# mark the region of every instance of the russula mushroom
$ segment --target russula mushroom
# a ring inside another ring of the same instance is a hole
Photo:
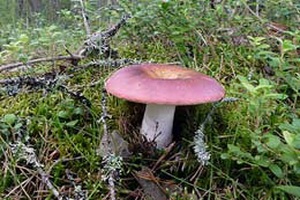
[[[172,140],[172,132],[175,107],[178,105],[192,105],[219,101],[224,97],[225,92],[222,86],[214,79],[208,76],[193,70],[174,65],[158,64],[140,64],[125,67],[118,70],[109,77],[105,85],[107,92],[117,97],[130,101],[147,104],[146,106],[141,129],[141,133],[150,141],[155,141],[157,145],[157,148],[163,148],[169,145]]]

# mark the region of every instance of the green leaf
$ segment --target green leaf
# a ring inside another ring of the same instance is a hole
[[[278,148],[280,144],[281,144],[280,139],[279,137],[274,135],[269,134],[267,135],[266,136],[267,140],[266,145],[271,148],[274,149]]]
[[[300,187],[291,185],[282,185],[275,187],[277,188],[284,191],[285,192],[289,194],[293,195],[297,197],[300,197]]]
[[[292,124],[286,123],[281,124],[279,127],[281,130],[286,131],[284,130],[294,133],[300,133],[300,119],[296,118],[298,119],[293,119],[293,120]]]
[[[267,98],[274,99],[283,100],[287,98],[288,96],[284,94],[276,93],[272,93],[268,94],[265,94],[264,97]]]
[[[288,131],[283,131],[283,134],[284,138],[288,145],[294,148],[300,149],[300,139],[298,134],[293,134]]]
[[[254,37],[248,36],[249,40],[250,38],[251,43],[253,46],[257,46],[260,45],[263,40],[265,40],[265,38],[263,37]]]
[[[297,164],[293,166],[293,171],[298,175],[300,175],[300,163]]]
[[[14,125],[14,129],[18,130],[24,125],[21,123],[17,123]]]
[[[28,43],[29,39],[29,37],[25,34],[21,34],[19,38],[19,41],[23,43],[24,45],[24,43]]]
[[[257,47],[260,49],[266,49],[270,48],[270,45],[266,44],[262,44]]]
[[[264,156],[262,156],[256,155],[254,158],[253,162],[258,165],[264,167],[268,167],[270,164],[270,162],[268,158]]]
[[[229,152],[228,150],[229,153],[239,157],[240,161],[243,159],[251,159],[253,158],[251,154],[247,152],[243,152],[240,148],[240,147],[234,145],[228,144],[228,148]]]
[[[276,56],[276,54],[275,53],[271,51],[266,51],[262,50],[258,52],[257,55],[262,56]]]
[[[284,152],[282,149],[282,154],[279,158],[284,162],[290,165],[295,165],[299,163],[299,160],[297,152],[293,150],[290,148],[284,148]]]
[[[292,124],[292,125],[300,131],[300,119],[298,118],[294,118]]]
[[[78,115],[82,115],[83,113],[83,109],[79,107],[78,107],[73,110],[73,114]]]
[[[228,159],[231,157],[230,154],[226,153],[222,153],[221,155],[221,159],[225,159],[223,160]]]
[[[72,121],[71,121],[67,123],[66,122],[66,126],[70,127],[74,127],[78,122],[78,120],[74,120]]]
[[[276,164],[271,164],[269,167],[269,168],[272,172],[272,173],[278,177],[279,178],[283,178],[284,175],[283,172],[280,167]]]
[[[65,119],[67,119],[69,117],[69,113],[66,111],[59,111],[57,115],[58,115],[58,117]]]
[[[249,91],[252,92],[255,90],[255,87],[249,83],[249,82],[246,77],[240,76],[238,76],[238,78],[243,86]]]
[[[283,134],[284,138],[288,145],[292,146],[292,145],[294,138],[293,138],[291,133],[288,131],[283,131]]]
[[[282,48],[284,52],[286,52],[297,49],[297,46],[293,44],[291,40],[284,40],[282,44]]]
[[[17,116],[14,114],[7,114],[3,117],[2,121],[10,125],[12,125],[17,120]]]

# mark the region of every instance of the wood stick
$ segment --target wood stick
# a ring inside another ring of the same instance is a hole
[[[21,62],[7,64],[5,65],[1,65],[0,68],[0,72],[9,70],[25,65],[30,65],[42,62],[48,62],[60,60],[80,60],[85,57],[81,56],[74,55],[72,56],[65,56],[51,57],[39,58],[31,60],[25,63]]]
[[[88,37],[90,37],[91,33],[90,27],[88,22],[87,17],[85,10],[84,4],[82,0],[80,0],[81,9],[82,17],[83,17],[83,21],[86,31]]]

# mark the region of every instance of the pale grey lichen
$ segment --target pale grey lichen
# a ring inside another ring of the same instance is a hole
[[[211,155],[207,150],[207,146],[204,140],[205,136],[203,132],[204,130],[204,124],[201,124],[200,126],[195,133],[194,140],[194,146],[193,146],[195,154],[196,154],[197,158],[198,161],[203,165],[207,165],[207,164],[210,159]]]
[[[104,157],[103,156],[103,160],[102,162],[104,165],[103,170],[105,173],[106,174],[113,172],[111,171],[116,171],[121,172],[122,170],[123,158],[121,156],[117,156],[117,155],[112,154]],[[107,175],[106,177],[108,177]]]
[[[63,198],[60,194],[58,190],[56,189],[52,183],[49,178],[49,176],[43,169],[44,166],[38,161],[37,156],[35,152],[35,150],[31,145],[27,145],[21,142],[22,141],[18,141],[15,143],[11,143],[10,146],[12,152],[15,157],[20,160],[25,160],[27,164],[33,165],[32,166],[37,170],[38,174],[40,174],[42,182],[46,184],[49,189],[50,190],[51,190],[53,194],[57,199],[62,200]]]
[[[211,155],[208,151],[207,153],[207,146],[204,140],[205,136],[204,133],[205,125],[212,122],[212,116],[214,112],[218,105],[225,102],[234,102],[238,100],[238,98],[232,97],[226,97],[219,102],[215,103],[210,111],[202,123],[196,131],[195,133],[194,140],[194,144],[193,148],[198,160],[202,165],[206,165],[210,159]]]
[[[102,180],[103,180],[108,182],[108,186],[110,193],[110,200],[116,200],[116,195],[115,184],[118,179],[119,179],[119,175],[122,171],[123,159],[122,157],[114,154],[110,154],[104,157],[102,162],[104,165],[103,170],[102,168],[103,173]]]
[[[31,147],[28,144],[27,146],[23,143],[19,141],[15,142],[17,143],[12,143],[10,144],[11,150],[14,156],[15,155],[18,159],[25,160],[27,164],[30,164],[34,166],[35,167],[43,167],[43,165],[38,162],[37,161],[37,157],[35,153],[35,149]]]

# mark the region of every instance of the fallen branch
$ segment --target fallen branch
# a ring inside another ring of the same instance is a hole
[[[23,88],[26,88],[28,92],[29,91],[34,91],[40,89],[42,89],[47,92],[52,91],[54,90],[52,89],[57,89],[65,94],[69,95],[71,98],[79,102],[88,107],[91,107],[91,103],[90,100],[85,97],[81,92],[77,91],[73,91],[71,90],[66,86],[62,84],[68,77],[63,75],[60,75],[54,72],[53,73],[49,73],[45,74],[42,76],[38,77],[24,76],[13,78],[4,79],[0,79],[0,86],[3,85],[1,89],[9,96],[13,96],[21,92]],[[1,98],[1,94],[0,92],[0,96]]]
[[[94,54],[92,53],[96,53],[96,55],[101,55],[105,57],[103,58],[108,58],[111,56],[115,58],[117,58],[117,52],[112,51],[112,50],[109,44],[111,38],[116,35],[116,34],[121,27],[126,24],[127,20],[131,18],[131,16],[130,15],[126,15],[121,18],[121,19],[117,24],[107,30],[103,31],[96,32],[94,33],[85,41],[83,46],[77,50],[75,54],[77,55],[84,56],[88,56]]]
[[[89,68],[94,67],[92,68],[99,67],[103,67],[116,68],[128,65],[136,64],[145,63],[144,61],[140,60],[130,59],[126,59],[127,58],[123,59],[114,59],[96,60],[92,61],[88,63],[75,68],[73,68],[72,67],[71,72],[81,71],[80,70]],[[1,79],[0,82],[1,84]]]
[[[65,56],[51,57],[41,58],[30,60],[29,61],[25,63],[21,62],[13,63],[5,65],[0,66],[0,72],[13,69],[22,66],[26,66],[35,64],[43,62],[51,62],[59,60],[65,60],[78,61],[85,57],[75,55],[71,55],[73,56]]]

